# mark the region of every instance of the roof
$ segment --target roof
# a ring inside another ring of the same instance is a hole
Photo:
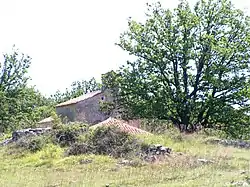
[[[64,106],[68,105],[75,104],[82,101],[95,96],[103,92],[100,90],[92,92],[91,92],[81,96],[71,99],[65,102],[61,103],[55,106],[58,107]]]
[[[146,131],[129,125],[122,120],[120,120],[113,118],[111,118],[111,117],[106,120],[95,125],[90,127],[90,129],[95,129],[99,127],[108,126],[114,126],[118,127],[121,131],[126,132],[130,134],[149,134],[147,135],[152,134]]]
[[[52,122],[54,119],[51,117],[47,117],[49,118],[46,118],[38,122],[40,124],[41,123],[45,123]]]

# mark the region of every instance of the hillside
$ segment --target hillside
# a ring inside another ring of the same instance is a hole
[[[171,148],[172,152],[165,158],[159,159],[153,162],[145,162],[135,158],[131,160],[117,159],[107,156],[93,155],[65,156],[64,149],[56,145],[51,144],[47,144],[42,150],[35,153],[25,152],[21,152],[5,147],[0,147],[0,156],[2,159],[0,163],[0,186],[60,186],[91,186],[95,187],[106,186],[153,186],[155,187],[172,186],[240,186],[250,184],[250,149],[243,149],[220,145],[216,144],[206,143],[211,138],[204,135],[180,135],[166,134],[166,135],[140,136],[139,138],[150,144],[160,144]]]

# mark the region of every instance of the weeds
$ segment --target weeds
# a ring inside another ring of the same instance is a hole
[[[248,181],[250,168],[249,150],[239,149],[231,147],[225,147],[218,145],[204,144],[204,135],[182,135],[182,141],[178,141],[174,139],[169,135],[154,135],[152,136],[137,136],[148,144],[161,144],[173,148],[173,153],[163,160],[152,164],[143,162],[135,158],[131,158],[126,161],[122,158],[117,160],[113,157],[102,155],[87,154],[65,157],[64,153],[65,149],[57,144],[49,143],[39,151],[34,153],[27,151],[22,152],[22,156],[8,155],[9,148],[0,148],[0,154],[1,159],[0,166],[0,186],[51,186],[55,185],[64,186],[91,186],[96,187],[108,185],[113,186],[154,186],[158,187],[169,186],[229,186],[234,181]],[[215,162],[207,165],[197,161],[198,158],[211,159]],[[83,141],[88,140],[88,137],[84,137]],[[89,136],[94,136],[94,133]]]

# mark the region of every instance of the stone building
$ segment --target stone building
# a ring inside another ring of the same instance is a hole
[[[56,105],[56,112],[57,114],[62,120],[65,124],[65,119],[66,117],[66,122],[81,122],[86,123],[92,125],[94,125],[104,121],[111,117],[116,118],[120,118],[116,110],[112,110],[110,114],[101,110],[101,104],[107,102],[107,103],[111,102],[112,104],[113,99],[109,91],[105,90],[106,91],[97,91],[89,93],[86,94],[81,96]],[[40,127],[49,127],[53,125],[53,121],[54,121],[52,117],[50,117],[38,122],[37,126]],[[128,120],[123,122],[126,123],[131,126],[133,126],[139,128],[141,123],[142,122],[139,119],[135,120]]]
[[[112,102],[112,98],[107,90],[105,91],[95,91],[67,101],[59,104],[56,107],[56,112],[61,118],[65,118],[66,117],[69,122],[75,122],[77,121],[86,123],[91,124],[96,124],[105,120],[111,116],[101,110],[101,106],[99,105],[103,102]]]

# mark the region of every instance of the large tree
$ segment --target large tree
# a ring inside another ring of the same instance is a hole
[[[250,52],[250,23],[249,18],[240,10],[236,9],[230,0],[199,0],[193,8],[190,7],[187,1],[183,0],[179,4],[177,8],[173,10],[165,9],[158,3],[152,5],[148,5],[148,10],[146,14],[147,20],[143,23],[130,19],[128,23],[128,30],[120,35],[120,39],[119,46],[130,54],[136,57],[135,61],[129,62],[118,71],[116,79],[120,97],[120,102],[132,116],[172,120],[173,123],[185,128],[181,130],[195,130],[197,124],[201,124],[205,127],[210,127],[215,124],[219,124],[224,125],[235,119],[236,114],[246,116],[247,98],[244,90],[247,86]],[[249,122],[249,118],[245,119]],[[249,123],[243,125],[249,125]]]

